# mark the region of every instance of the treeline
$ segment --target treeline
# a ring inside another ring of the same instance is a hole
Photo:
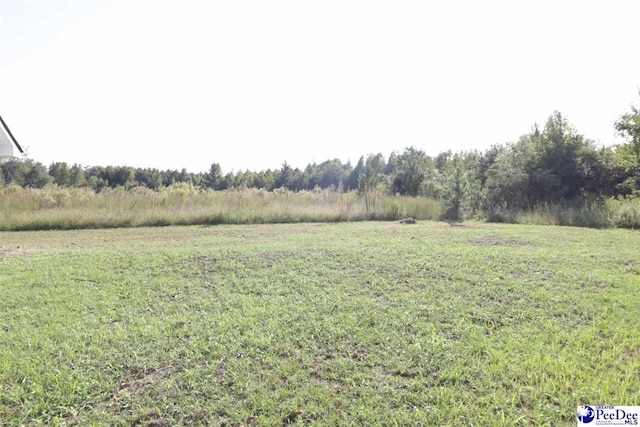
[[[474,151],[454,153],[448,150],[432,158],[413,146],[400,153],[392,153],[387,157],[380,153],[362,156],[355,165],[335,159],[307,165],[304,169],[294,168],[285,162],[280,169],[253,172],[249,170],[223,173],[219,163],[213,163],[208,171],[199,173],[120,166],[86,167],[57,162],[47,167],[32,160],[8,160],[1,164],[0,185],[15,184],[22,186],[40,188],[52,183],[62,187],[90,187],[99,192],[103,187],[130,188],[140,186],[155,190],[178,183],[187,183],[194,187],[219,191],[239,188],[282,189],[293,191],[321,189],[354,190],[367,197],[377,194],[423,196],[446,202],[448,218],[457,219],[481,213],[485,215],[501,210],[527,210],[542,205],[640,195],[640,111],[632,106],[632,111],[620,117],[614,126],[629,142],[615,147],[599,147],[575,130],[559,112],[553,113],[542,128],[536,126],[516,142],[492,147],[484,152]]]

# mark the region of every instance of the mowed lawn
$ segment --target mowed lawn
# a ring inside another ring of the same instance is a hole
[[[499,425],[575,425],[577,404],[640,405],[640,235],[639,231],[472,223],[460,228],[437,222],[404,225],[388,222],[357,223],[148,228],[49,232],[0,233],[0,425],[340,425]]]

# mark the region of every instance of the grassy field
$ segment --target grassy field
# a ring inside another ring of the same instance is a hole
[[[503,425],[574,425],[577,404],[640,404],[640,236],[637,231],[474,223],[459,227],[431,221],[408,226],[387,221],[329,224],[239,225],[0,233],[0,425],[287,425]]]
[[[179,183],[156,191],[142,187],[109,189],[105,188],[98,192],[88,188],[64,188],[49,186],[42,189],[24,188],[14,185],[0,188],[0,231],[72,230],[79,229],[185,225],[256,224],[320,222],[349,222],[369,220],[397,220],[408,217],[424,220],[442,220],[447,218],[447,205],[445,201],[428,198],[390,195],[382,188],[370,193],[344,192],[327,189],[323,190],[293,192],[281,189],[270,191],[248,188],[225,191],[202,190],[184,183]],[[524,211],[496,208],[490,212],[465,210],[465,218],[485,219],[496,222],[607,228],[614,227],[640,229],[640,198],[629,198],[624,200],[578,201],[544,205]]]
[[[290,192],[286,190],[271,191],[252,189],[221,191],[202,190],[185,184],[176,184],[156,192],[139,186],[128,190],[122,188],[114,189],[106,188],[97,193],[88,188],[60,188],[53,186],[42,189],[24,188],[12,185],[0,189],[0,231],[66,230],[72,229],[134,227],[147,226],[244,224],[359,221],[366,220],[397,220],[408,216],[420,219],[438,220],[443,216],[444,202],[423,198],[387,195],[384,191],[360,196],[354,191],[345,193],[332,190]]]

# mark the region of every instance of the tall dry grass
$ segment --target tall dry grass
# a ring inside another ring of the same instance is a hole
[[[60,188],[52,185],[40,190],[11,185],[0,188],[0,231],[130,227],[145,226],[265,223],[327,222],[373,220],[397,220],[409,216],[421,220],[442,220],[446,211],[443,203],[429,198],[393,196],[377,191],[362,197],[355,192],[346,193],[330,190],[292,192],[285,190],[268,191],[256,189],[221,191],[202,190],[184,183],[180,183],[156,192],[140,186],[127,190],[120,188],[114,190],[106,188],[97,193],[87,188]],[[490,222],[501,222],[606,228],[615,227],[640,229],[640,198],[541,205],[533,209],[520,211],[497,209],[487,215]]]
[[[0,189],[0,230],[25,230],[103,228],[172,225],[198,225],[257,223],[327,222],[371,220],[394,220],[409,216],[419,219],[428,220],[440,219],[444,210],[440,202],[425,198],[395,197],[379,193],[367,196],[373,201],[368,210],[363,197],[354,192],[344,193],[332,190],[292,192],[280,189],[272,192],[255,189],[246,189],[220,192],[198,189],[182,182],[157,192],[139,186],[129,190],[122,188],[113,190],[106,188],[97,193],[87,188],[61,188],[50,186],[43,189],[33,189],[10,185]]]
[[[492,222],[501,222],[546,225],[554,225],[599,228],[609,228],[613,227],[624,228],[640,229],[640,198],[627,198],[625,199],[614,199],[594,201],[580,201],[551,204],[543,204],[529,210],[519,210],[497,209],[488,214],[488,220]]]

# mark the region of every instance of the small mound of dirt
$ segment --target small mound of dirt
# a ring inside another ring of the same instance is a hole
[[[406,224],[404,225],[411,224],[416,224],[417,222],[416,220],[410,217],[409,218],[405,218],[399,221],[400,224]]]

